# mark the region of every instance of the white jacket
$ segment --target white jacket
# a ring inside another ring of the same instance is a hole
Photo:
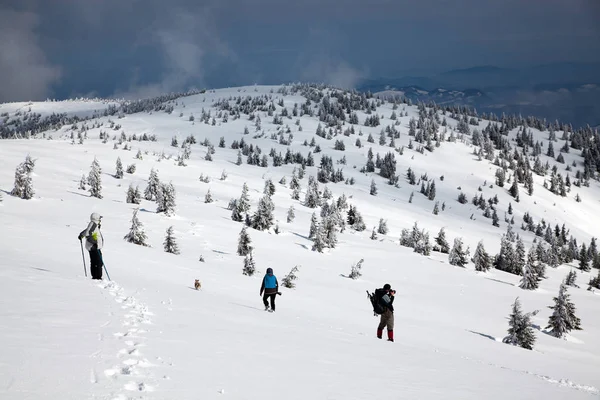
[[[99,223],[99,219],[92,219],[89,223],[86,229],[82,231],[80,235],[86,238],[85,247],[88,251],[92,250],[92,246],[97,243],[97,248],[98,250],[102,249],[103,245],[103,237],[100,228]]]

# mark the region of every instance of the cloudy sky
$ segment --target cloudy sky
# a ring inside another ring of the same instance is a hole
[[[86,95],[140,97],[195,87],[220,87],[232,85],[297,81],[317,81],[351,88],[361,78],[396,77],[407,75],[426,75],[451,69],[483,65],[517,67],[556,62],[600,62],[600,1],[593,0],[168,0],[4,0],[0,4],[0,101],[34,100]]]

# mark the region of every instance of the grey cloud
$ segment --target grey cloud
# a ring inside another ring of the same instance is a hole
[[[40,19],[36,14],[29,12],[15,11],[7,9],[0,9],[0,64],[0,101],[21,101],[42,99],[52,94],[51,86],[57,82],[61,75],[60,67],[50,64],[40,46],[35,30]]]

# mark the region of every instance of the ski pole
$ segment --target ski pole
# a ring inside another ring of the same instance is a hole
[[[85,263],[85,258],[84,254],[82,241],[80,240],[81,249],[83,262],[84,272],[84,273],[87,278],[87,271]]]
[[[108,280],[111,281],[108,271],[103,261],[103,267],[106,273]]]

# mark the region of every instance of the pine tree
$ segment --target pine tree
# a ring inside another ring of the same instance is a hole
[[[211,192],[209,188],[205,196],[205,198],[204,202],[207,203],[211,203],[215,200],[213,200]]]
[[[411,192],[411,195],[409,197],[409,203],[413,203],[412,202],[414,196],[414,192]]]
[[[253,276],[256,271],[255,263],[253,257],[252,253],[251,252],[245,256],[243,267],[243,275],[249,276]]]
[[[123,237],[128,242],[143,246],[150,247],[146,242],[147,238],[143,228],[143,224],[139,220],[137,216],[138,210],[139,209],[135,209],[133,215],[131,222],[132,224],[130,230],[128,234]]]
[[[469,249],[464,250],[463,245],[462,238],[455,238],[454,242],[453,247],[449,254],[449,264],[458,266],[463,267],[468,263]]]
[[[157,201],[157,213],[163,213],[167,216],[171,216],[175,214],[175,210],[176,204],[175,205],[176,192],[174,187],[172,183],[167,184],[160,184],[160,186],[156,196],[157,196],[156,203]]]
[[[581,330],[579,318],[575,316],[575,308],[573,304],[570,300],[567,291],[567,287],[563,282],[560,287],[558,296],[553,299],[555,303],[554,306],[550,306],[548,307],[554,311],[550,317],[547,328],[551,328],[549,333],[558,338],[562,338],[572,330]]]
[[[77,187],[81,190],[86,190],[87,179],[85,175],[86,174],[83,174],[81,179],[79,183],[79,187]]]
[[[115,178],[120,179],[122,179],[124,174],[123,167],[120,157],[118,157],[116,163],[116,169]]]
[[[537,275],[534,267],[529,263],[528,263],[523,266],[522,271],[522,276],[521,281],[519,287],[526,290],[536,290],[539,286],[539,279]]]
[[[282,279],[282,285],[287,288],[295,288],[296,286],[295,282],[293,282],[297,280],[296,271],[297,273],[299,269],[299,265],[296,265],[296,266],[292,268],[290,272]]]
[[[517,180],[515,176],[512,183],[512,184],[509,190],[510,195],[514,198],[517,199],[519,195],[519,190]]]
[[[130,184],[126,195],[126,203],[133,204],[140,204],[141,200],[140,202],[138,198],[136,198],[136,189],[134,189],[133,184]],[[138,194],[139,196],[139,191]]]
[[[97,159],[95,157],[91,166],[91,170],[88,176],[88,183],[90,186],[89,190],[92,197],[96,197],[97,198],[102,199],[102,193],[101,195],[102,190],[101,177],[101,168]]]
[[[318,220],[316,214],[317,213],[313,213],[311,219],[311,224],[310,226],[308,238],[313,240],[318,230],[319,224],[318,225]]]
[[[433,213],[434,215],[438,215],[439,213],[439,202],[436,202],[434,206]]]
[[[151,201],[156,199],[158,192],[160,188],[160,182],[158,177],[157,172],[154,168],[152,168],[150,174],[147,187],[145,190],[144,195],[145,199]]]
[[[429,186],[429,191],[427,192],[427,196],[429,200],[433,201],[435,199],[436,195],[436,191],[435,180],[433,180]]]
[[[239,235],[239,239],[238,243],[237,254],[240,256],[245,256],[249,254],[253,249],[253,246],[251,246],[251,240],[247,231],[247,230],[246,226],[244,226],[241,231]]]
[[[491,258],[486,251],[484,247],[483,241],[480,241],[477,246],[472,260],[475,266],[475,270],[481,272],[485,272],[489,271],[492,267],[492,263]]]
[[[322,253],[323,249],[327,247],[326,242],[325,235],[326,233],[322,222],[317,228],[315,235],[314,233],[312,251],[316,251]]]
[[[386,221],[382,218],[380,218],[378,228],[377,227],[377,232],[383,235],[386,235],[388,232],[387,221]]]
[[[287,217],[287,223],[290,223],[294,221],[295,217],[295,210],[294,205],[291,205],[289,209],[288,208]]]
[[[357,263],[352,265],[351,270],[351,271],[348,277],[354,280],[355,280],[362,276],[361,270],[364,259],[360,259]]]
[[[515,256],[513,270],[517,273],[521,272],[526,264],[526,256],[524,244],[520,236],[517,240],[517,242],[515,250]]]
[[[538,258],[537,253],[535,247],[532,246],[528,253],[527,262],[530,267],[534,272],[538,279],[539,280],[545,278],[545,266]]]
[[[503,343],[511,344],[517,346],[527,349],[532,350],[535,343],[535,336],[533,328],[531,327],[530,314],[523,314],[518,297],[517,297],[512,306],[512,312],[509,318],[509,326],[508,333],[510,334],[503,339]]]
[[[577,272],[573,270],[571,270],[567,275],[564,281],[564,285],[577,288],[580,287],[576,284]]]
[[[275,193],[276,189],[276,188],[274,184],[271,179],[269,179],[265,181],[264,193],[263,191],[263,193],[268,195],[271,196]]]
[[[252,228],[259,230],[267,230],[273,225],[274,215],[273,217],[274,205],[270,196],[267,194],[262,197],[259,201],[257,210],[252,218]]]
[[[377,194],[377,188],[376,184],[374,180],[372,180],[370,188],[370,195],[376,196]]]
[[[590,279],[589,284],[588,282],[589,286],[588,290],[591,290],[592,287],[598,289],[600,289],[600,272],[599,270],[598,276],[594,278]]]
[[[590,271],[590,267],[589,263],[588,252],[585,243],[583,243],[581,247],[580,253],[579,256],[579,265],[581,270],[585,272]]]
[[[371,240],[377,240],[377,234],[375,228],[373,228],[372,231],[372,233],[370,237]]]
[[[355,207],[354,210],[355,214],[353,224],[351,224],[351,226],[354,230],[359,231],[363,231],[366,229],[366,225],[364,221],[362,216]]]
[[[239,199],[237,203],[238,205],[238,210],[240,214],[244,214],[249,212],[250,210],[249,191],[248,187],[246,183],[243,184],[242,192]]]
[[[11,195],[27,200],[32,198],[35,193],[32,183],[31,172],[27,171],[33,171],[33,167],[29,166],[25,162],[20,164],[16,169],[15,174],[15,178],[14,187],[12,191],[11,190]]]
[[[436,246],[433,251],[438,251],[442,253],[447,254],[450,252],[450,248],[448,243],[446,239],[446,235],[445,230],[442,226],[437,236],[434,238],[436,245]]]
[[[165,252],[173,254],[180,254],[180,252],[173,233],[173,226],[171,226],[167,229],[166,234],[165,240],[163,243]]]

